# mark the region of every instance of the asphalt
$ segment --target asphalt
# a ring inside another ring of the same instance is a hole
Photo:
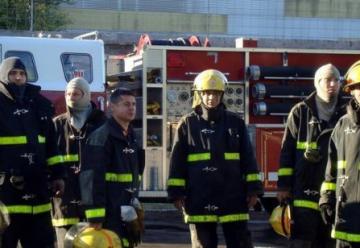
[[[190,236],[188,226],[183,221],[183,217],[180,211],[176,210],[171,204],[155,203],[156,204],[148,203],[144,203],[145,215],[145,233],[143,237],[143,242],[137,247],[142,248],[180,248],[191,247]],[[281,237],[273,232],[268,222],[268,214],[264,211],[251,211],[250,214],[249,228],[251,232],[253,242],[255,247],[260,248],[266,247],[279,248],[286,247],[286,239]],[[220,245],[219,248],[224,247],[224,240],[220,226],[219,229],[219,241]]]

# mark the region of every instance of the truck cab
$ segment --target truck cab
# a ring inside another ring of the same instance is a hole
[[[29,83],[40,86],[42,90],[42,94],[54,103],[56,110],[56,115],[65,111],[64,91],[68,82],[73,78],[79,76],[83,77],[89,82],[92,95],[92,100],[99,108],[104,109],[105,93],[105,66],[104,45],[102,40],[97,39],[93,40],[77,39],[49,38],[0,36],[0,62],[4,59],[13,56],[17,56],[22,60],[26,67]]]

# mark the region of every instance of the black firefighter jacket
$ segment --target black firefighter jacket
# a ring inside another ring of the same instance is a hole
[[[28,84],[26,86],[24,96],[22,101],[15,101],[3,83],[0,83],[0,194],[0,199],[6,206],[10,214],[18,214],[35,215],[43,213],[49,214],[51,210],[50,195],[48,184],[50,180],[59,179],[64,177],[64,169],[61,156],[59,156],[56,144],[53,121],[52,121],[53,107],[49,100],[40,95],[40,87]]]
[[[353,99],[348,106],[346,115],[340,119],[333,131],[330,142],[328,163],[326,169],[325,180],[321,187],[321,194],[320,205],[324,204],[328,204],[334,208],[336,207],[336,212],[335,223],[331,235],[333,238],[352,242],[360,243],[360,222],[359,218],[360,214],[360,128],[360,114],[359,107]]]
[[[70,123],[70,115],[69,110],[66,112],[58,116],[54,119],[57,142],[59,149],[65,163],[65,167],[67,172],[67,177],[64,195],[60,198],[56,197],[53,198],[53,217],[52,221],[54,226],[66,226],[75,224],[84,219],[83,209],[81,203],[81,199],[79,181],[79,174],[81,167],[80,163],[86,140],[91,133],[105,122],[106,118],[104,113],[100,110],[96,109],[96,105],[92,104],[93,109],[86,121],[83,127],[79,131],[72,127]]]
[[[337,105],[331,119],[327,122],[321,121],[318,116],[315,100],[316,94],[314,91],[309,97],[294,106],[289,114],[282,143],[280,158],[280,167],[278,171],[278,189],[285,190],[289,190],[292,194],[294,207],[309,209],[318,211],[319,207],[318,203],[320,195],[320,188],[324,177],[327,158],[327,154],[330,135],[333,128],[338,120],[345,112],[346,105],[339,96]],[[316,162],[310,161],[303,156],[306,149],[315,151],[319,151],[319,155],[314,157],[320,160]]]
[[[246,197],[250,195],[262,194],[262,185],[253,151],[244,121],[236,114],[223,109],[220,117],[216,122],[204,120],[198,112],[194,111],[182,118],[179,124],[175,135],[170,164],[170,173],[168,181],[168,195],[171,200],[185,197],[185,221],[189,223],[218,222],[222,223],[238,221],[245,221],[249,219]]]
[[[88,220],[93,223],[104,223],[104,227],[114,231],[122,236],[119,229],[121,226],[121,216],[120,207],[123,205],[130,205],[130,201],[133,196],[137,196],[137,192],[139,188],[139,177],[143,174],[144,166],[143,150],[139,148],[133,129],[129,127],[128,135],[124,137],[122,128],[112,117],[103,125],[92,133],[86,142],[84,160],[80,174],[80,181],[82,201],[86,208],[85,213]]]

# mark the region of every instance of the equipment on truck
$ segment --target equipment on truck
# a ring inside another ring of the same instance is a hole
[[[119,74],[129,75],[142,73],[133,83],[141,86],[142,107],[147,110],[142,112],[142,143],[145,150],[145,158],[146,164],[142,184],[141,197],[166,197],[166,182],[168,175],[169,157],[177,123],[182,116],[192,111],[192,104],[197,101],[197,89],[192,87],[192,83],[199,73],[207,69],[217,70],[227,77],[226,88],[219,84],[217,89],[224,91],[223,101],[228,109],[243,117],[248,127],[264,185],[265,193],[262,202],[266,209],[271,210],[277,205],[276,194],[277,173],[280,150],[284,127],[288,113],[293,106],[311,93],[314,89],[313,79],[316,69],[323,64],[330,62],[340,68],[340,72],[344,73],[343,68],[347,68],[356,61],[360,53],[359,51],[332,50],[266,49],[253,47],[229,48],[172,45],[167,41],[149,42],[149,37],[143,35],[136,48],[137,54],[123,57],[124,72]]]

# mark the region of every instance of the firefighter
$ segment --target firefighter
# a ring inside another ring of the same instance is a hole
[[[2,247],[12,248],[17,246],[18,240],[23,247],[54,247],[54,230],[51,223],[51,209],[49,184],[55,195],[61,195],[64,190],[64,170],[62,157],[58,154],[54,132],[54,126],[52,121],[53,107],[49,100],[40,95],[40,87],[27,83],[27,74],[25,66],[19,57],[10,57],[2,61],[0,68],[0,103],[1,107],[0,118],[0,197],[10,216],[10,224],[2,235]]]
[[[137,212],[141,207],[137,198],[139,186],[139,177],[143,174],[144,166],[143,150],[139,148],[135,135],[134,129],[130,123],[135,118],[136,108],[136,101],[134,95],[130,90],[123,88],[118,88],[111,93],[110,98],[110,104],[111,118],[103,125],[91,134],[86,143],[84,157],[83,167],[80,173],[80,183],[82,199],[85,209],[86,219],[90,222],[90,227],[97,229],[106,228],[115,232],[121,239],[123,247],[133,247],[139,243],[141,234],[138,226],[135,225],[139,219]]]
[[[96,109],[96,105],[91,102],[89,83],[82,77],[72,78],[67,85],[65,93],[66,106],[67,108],[66,112],[61,114],[54,119],[57,141],[58,146],[67,168],[67,185],[63,197],[54,197],[52,200],[53,207],[52,222],[55,227],[58,247],[64,247],[63,242],[66,232],[71,226],[85,219],[81,203],[80,188],[78,178],[81,166],[80,163],[86,140],[90,133],[103,124],[106,118],[104,113],[100,110]]]
[[[331,64],[326,64],[317,69],[314,79],[315,92],[311,93],[307,98],[293,107],[288,116],[280,153],[280,167],[278,171],[278,199],[280,203],[291,199],[293,208],[293,217],[294,223],[292,227],[289,247],[322,247],[326,248],[333,247],[334,243],[330,237],[330,226],[323,223],[320,214],[318,202],[320,194],[320,188],[324,177],[327,158],[328,145],[331,132],[337,121],[345,112],[345,103],[342,99],[339,93],[340,85],[340,74],[337,68]]]
[[[326,169],[325,179],[321,187],[321,197],[319,203],[322,210],[322,215],[325,221],[334,224],[331,236],[337,240],[336,247],[341,248],[349,248],[360,247],[360,227],[359,223],[360,209],[359,191],[360,186],[359,177],[359,169],[360,159],[359,155],[360,137],[360,61],[357,61],[348,71],[345,76],[345,83],[344,90],[351,93],[352,98],[347,106],[347,112],[345,116],[339,120],[331,135],[329,150],[328,161]]]
[[[256,162],[245,124],[239,115],[226,110],[225,106],[222,101],[227,79],[220,71],[210,69],[202,72],[195,78],[194,83],[193,111],[182,118],[178,125],[171,154],[170,171],[168,182],[168,192],[169,198],[179,210],[183,210],[185,222],[190,224],[192,247],[199,247],[210,248],[217,247],[218,242],[217,233],[217,223],[221,224],[224,234],[227,247],[238,248],[244,248],[253,247],[247,225],[249,217],[248,209],[256,204],[258,197],[263,191]]]

